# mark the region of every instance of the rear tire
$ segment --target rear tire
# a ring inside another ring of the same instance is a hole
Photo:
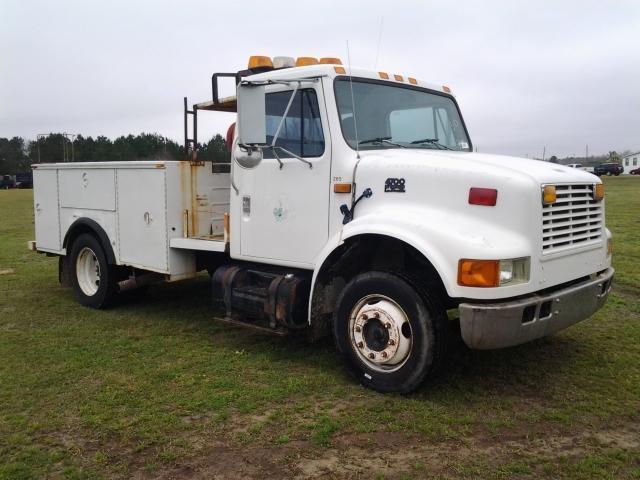
[[[78,302],[85,306],[98,309],[108,306],[116,294],[115,272],[113,266],[108,264],[103,248],[98,240],[90,234],[81,234],[73,243],[69,260],[71,282]]]
[[[333,317],[333,327],[336,346],[351,373],[364,385],[380,392],[396,392],[407,393],[417,389],[427,376],[435,371],[443,359],[448,342],[446,333],[448,328],[445,310],[435,296],[421,291],[402,277],[384,272],[368,272],[356,276],[347,284],[339,298]]]

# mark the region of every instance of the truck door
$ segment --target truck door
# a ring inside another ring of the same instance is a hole
[[[318,82],[305,84],[297,90],[280,131],[276,144],[305,159],[308,164],[277,149],[280,162],[270,150],[265,149],[263,161],[254,169],[245,169],[233,162],[233,177],[238,190],[238,195],[232,192],[232,214],[241,218],[240,222],[233,222],[240,230],[239,255],[232,235],[232,256],[261,262],[294,264],[301,267],[313,265],[313,261],[324,246],[328,237],[328,218],[331,146],[326,111],[324,107],[322,84]],[[271,143],[293,93],[293,86],[278,85],[267,88],[265,102],[267,144]]]

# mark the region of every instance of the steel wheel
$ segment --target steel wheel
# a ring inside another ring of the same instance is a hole
[[[386,373],[395,371],[402,367],[411,354],[413,343],[411,326],[407,315],[404,311],[394,300],[382,295],[368,295],[356,303],[349,316],[349,331],[352,347],[363,363],[373,370]]]
[[[88,296],[93,296],[98,292],[100,285],[100,265],[97,257],[94,251],[88,247],[83,247],[78,254],[76,262],[76,274],[78,285],[84,294]]]

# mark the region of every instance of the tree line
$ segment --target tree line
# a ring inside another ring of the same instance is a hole
[[[6,138],[0,137],[0,174],[11,175],[30,171],[30,164],[72,161],[121,161],[144,160],[179,160],[188,159],[183,146],[172,140],[157,133],[121,136],[113,140],[103,136],[96,137],[77,135],[73,140],[61,133],[54,133],[37,140],[27,140],[20,137]],[[223,136],[217,133],[207,142],[198,144],[198,159],[219,162],[229,162],[230,155]]]

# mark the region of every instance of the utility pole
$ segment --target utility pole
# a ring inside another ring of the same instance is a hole
[[[545,161],[546,153],[546,146],[547,145],[543,146],[543,152],[542,161]]]
[[[588,159],[589,153],[588,155],[589,150],[588,147],[588,143],[586,146],[586,150],[585,163],[589,162],[588,161]]]

